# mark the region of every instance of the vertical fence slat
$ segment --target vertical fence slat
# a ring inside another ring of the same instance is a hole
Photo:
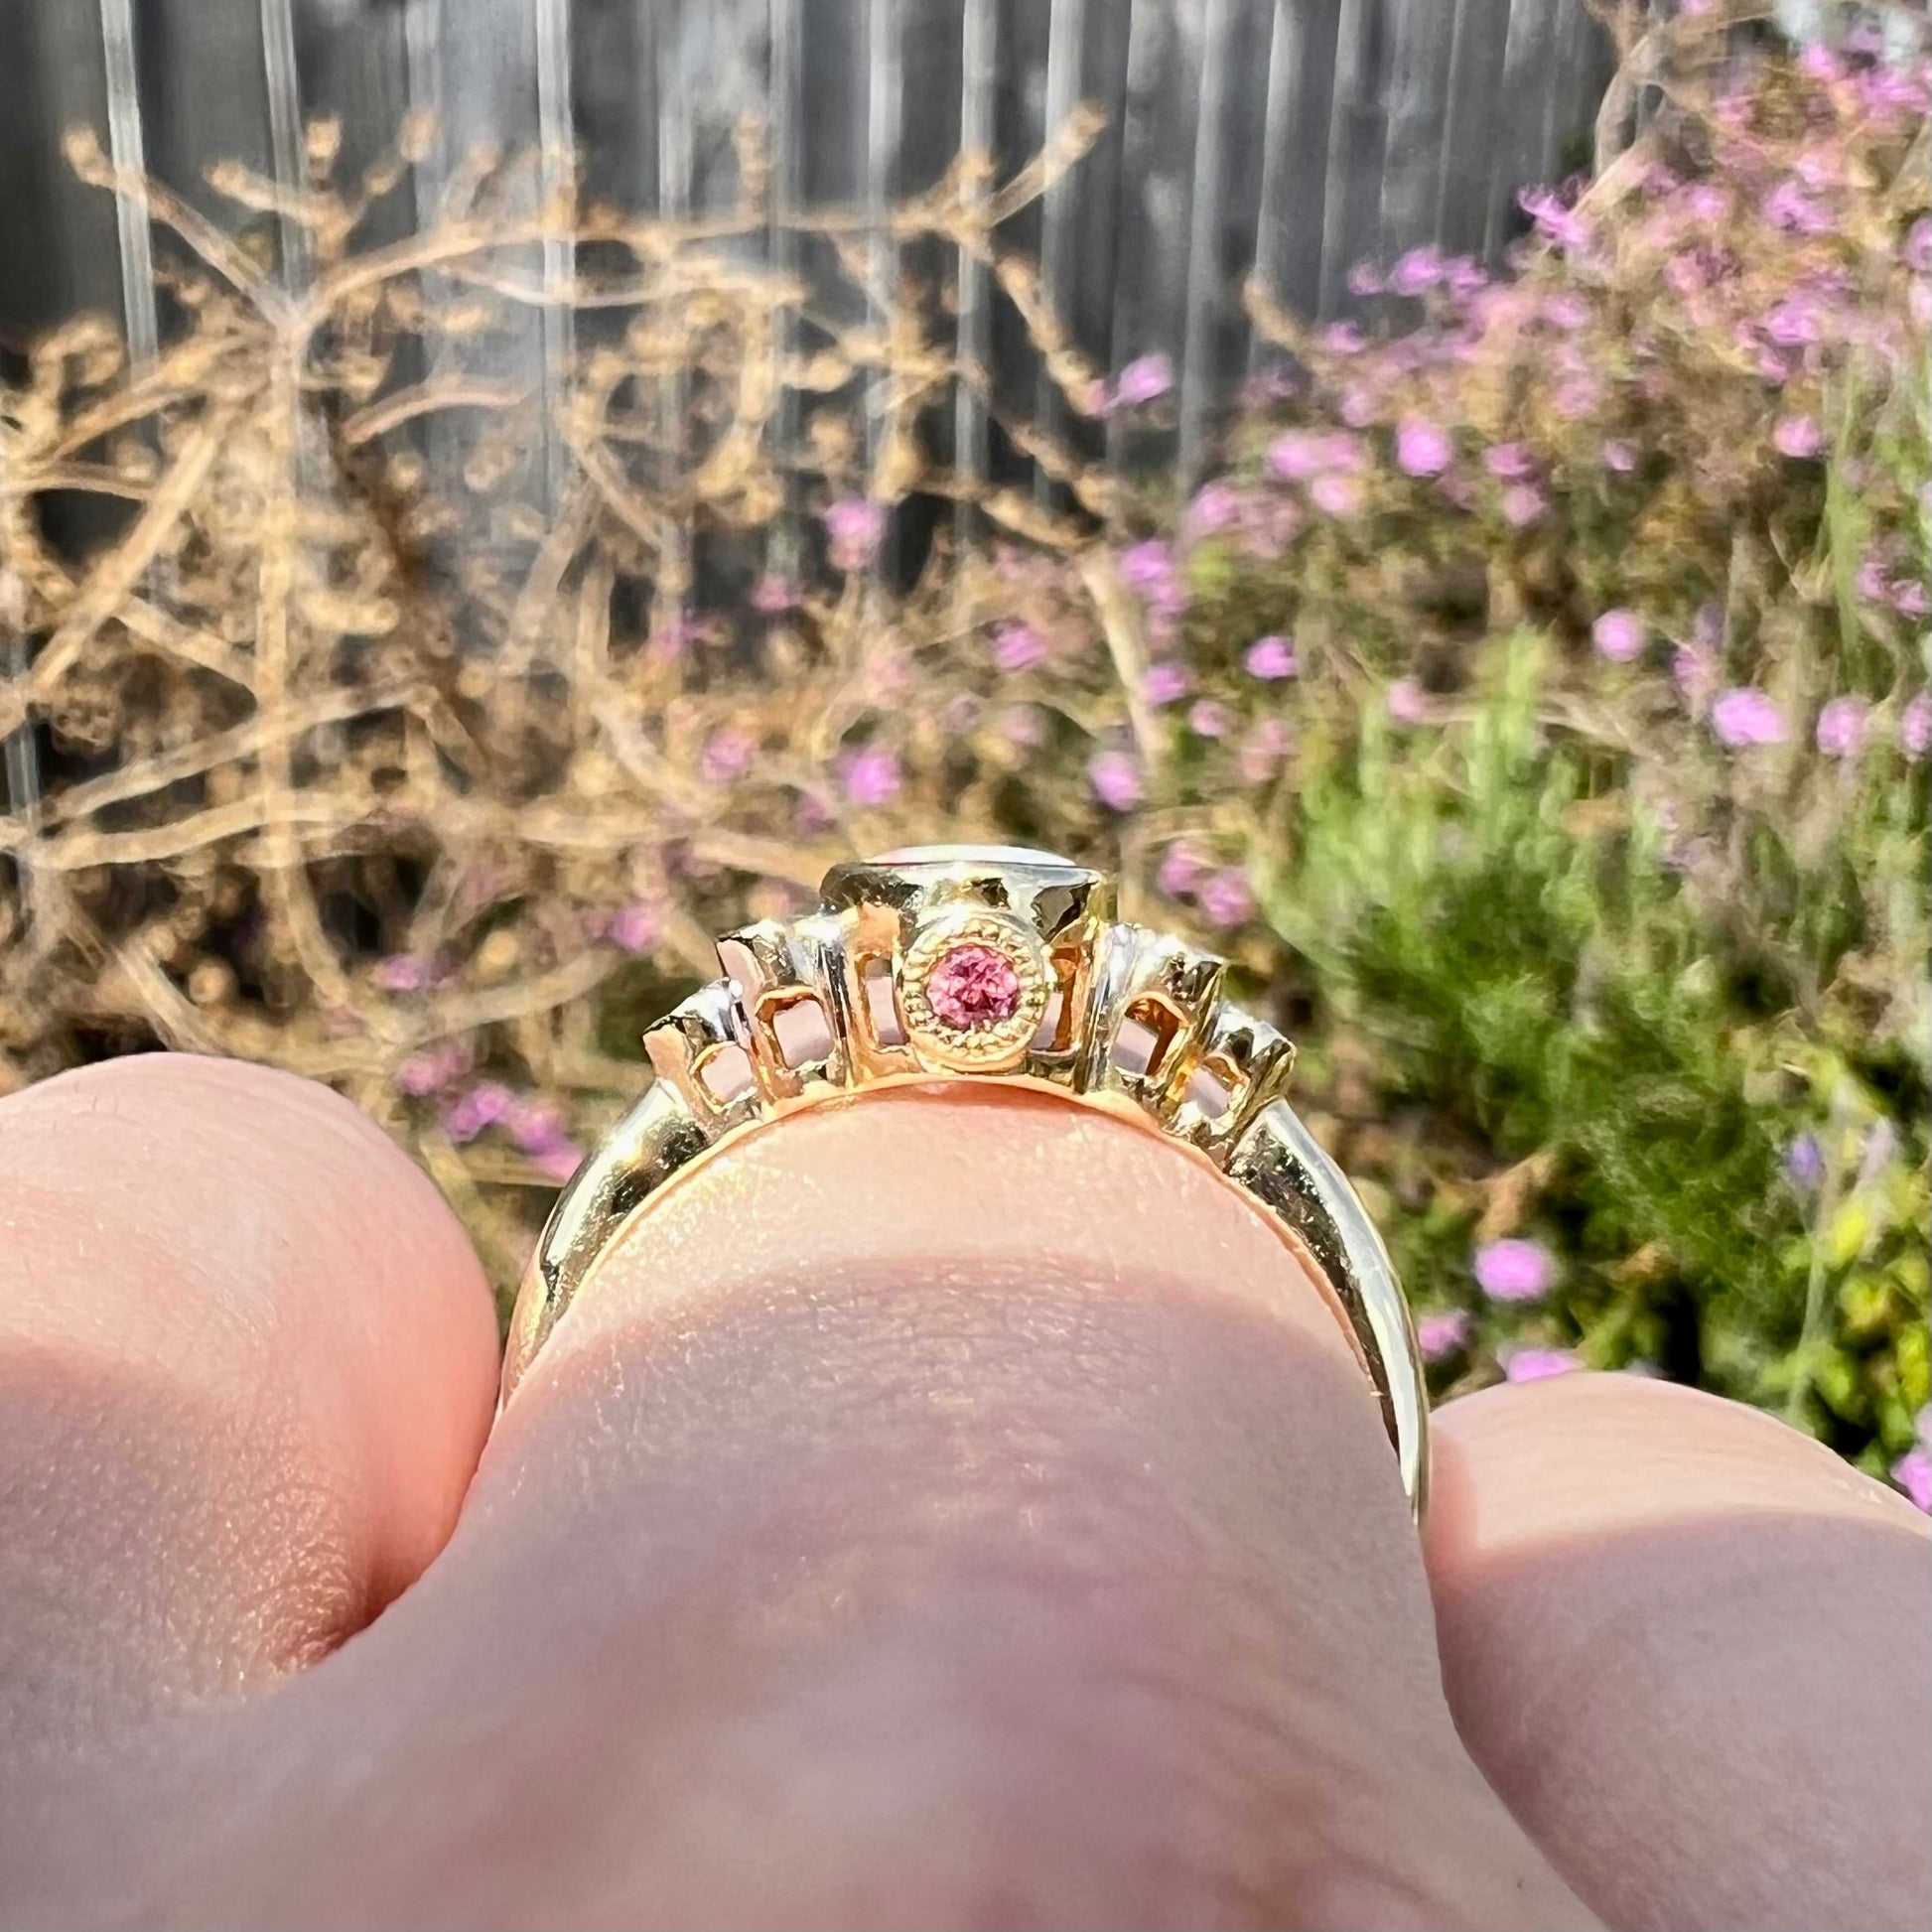
[[[1207,429],[1219,372],[1216,366],[1214,329],[1225,279],[1221,249],[1225,183],[1223,162],[1233,50],[1233,0],[1208,0],[1202,20],[1188,226],[1188,259],[1178,350],[1179,397],[1176,478],[1184,494],[1196,482],[1205,457]]]
[[[683,70],[682,17],[672,17],[662,7],[652,7],[652,54],[657,135],[655,211],[661,221],[686,220],[692,209],[693,118]],[[651,626],[656,636],[682,635],[692,588],[694,532],[688,519],[667,519],[661,539]],[[664,375],[659,384],[660,427],[673,468],[681,472],[686,464],[689,386],[682,370]]]
[[[968,249],[961,248],[957,265],[958,358],[971,379],[958,383],[955,401],[955,466],[967,493],[985,486],[990,465],[988,417],[977,382],[991,377],[990,279],[986,265]],[[994,153],[998,37],[997,0],[966,0],[962,41],[960,125],[961,152],[972,172],[971,179],[984,189]],[[958,533],[963,542],[973,525],[969,505],[962,500]]]
[[[1318,315],[1327,320],[1348,305],[1346,279],[1350,267],[1371,256],[1377,246],[1380,211],[1380,184],[1386,144],[1387,78],[1391,55],[1390,0],[1346,0],[1337,37],[1328,164],[1326,171]]]
[[[552,511],[562,502],[567,486],[569,456],[560,428],[571,386],[574,351],[573,314],[565,295],[576,273],[576,252],[572,240],[547,219],[541,254],[541,277],[545,301],[539,319],[542,393],[543,502]],[[568,205],[577,146],[572,88],[571,0],[535,0],[535,53],[540,200],[547,216]]]
[[[897,181],[901,117],[900,22],[898,0],[869,0],[867,26],[867,83],[865,205],[870,229],[867,256],[875,327],[883,333],[891,330],[893,309],[897,297],[897,254],[888,227]],[[876,476],[889,425],[891,372],[876,405],[867,410],[867,475]]]
[[[1336,51],[1342,0],[1277,0],[1269,66],[1264,166],[1257,239],[1257,272],[1264,290],[1277,304],[1307,317],[1319,305],[1329,144]]]
[[[260,0],[260,29],[268,119],[270,163],[274,179],[285,197],[299,196],[306,186],[304,119],[292,0]],[[283,281],[288,288],[301,289],[309,284],[313,270],[308,232],[299,221],[284,215],[278,222]]]
[[[131,0],[101,0],[101,19],[106,76],[108,152],[118,176],[125,180],[144,178],[148,165]],[[116,225],[123,310],[130,358],[137,371],[158,353],[159,330],[148,199],[137,187],[116,195]]]
[[[1070,324],[1073,302],[1075,222],[1080,213],[1081,175],[1069,171],[1047,189],[1041,211],[1039,265],[1041,297],[1057,320]],[[1081,99],[1087,0],[1051,0],[1049,15],[1044,119],[1049,139],[1069,121]],[[1043,367],[1037,386],[1035,420],[1041,434],[1055,444],[1065,443],[1069,417],[1058,385]],[[1035,497],[1043,505],[1054,506],[1062,496],[1042,471],[1035,479]]]
[[[1438,196],[1436,230],[1438,244],[1448,253],[1481,254],[1487,244],[1491,172],[1498,125],[1503,117],[1497,109],[1510,12],[1509,0],[1455,0],[1455,16],[1449,61],[1449,90]]]
[[[1410,248],[1435,240],[1450,77],[1455,9],[1450,0],[1399,0],[1388,92],[1387,129],[1381,188],[1379,254],[1386,263]]]
[[[1551,151],[1551,104],[1555,83],[1557,22],[1565,0],[1511,0],[1503,61],[1501,97],[1512,105],[1497,131],[1489,186],[1485,245],[1488,256],[1498,258],[1522,226],[1515,200],[1520,188],[1545,176]]]
[[[1208,0],[1134,0],[1122,146],[1121,240],[1112,360],[1117,369],[1139,357],[1159,353],[1184,360],[1190,269],[1197,237],[1191,233]],[[1179,434],[1146,434],[1131,428],[1126,412],[1117,411],[1110,422],[1109,463],[1120,471],[1171,467],[1176,460]]]
[[[792,220],[800,205],[801,186],[799,149],[805,120],[800,50],[801,8],[809,0],[770,0],[769,124],[771,176],[768,251],[773,269],[788,279],[799,274],[799,252]],[[766,569],[777,579],[792,580],[801,569],[803,545],[797,492],[792,485],[790,466],[801,440],[802,412],[796,387],[782,382],[770,428],[783,493],[782,504],[767,541]],[[792,358],[798,346],[790,308],[779,315],[774,348],[782,364]]]

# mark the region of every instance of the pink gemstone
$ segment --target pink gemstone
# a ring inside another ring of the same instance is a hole
[[[971,1032],[999,1025],[1012,1018],[1021,1003],[1021,983],[1012,963],[997,947],[970,941],[953,947],[940,956],[927,978],[924,994],[933,1012],[945,1025],[959,1032]]]

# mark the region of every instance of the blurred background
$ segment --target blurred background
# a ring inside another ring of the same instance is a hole
[[[641,1086],[638,1027],[712,971],[708,933],[805,904],[824,866],[852,852],[954,836],[1046,845],[1121,868],[1131,911],[1211,941],[1302,1044],[1300,1108],[1360,1181],[1411,1283],[1438,1391],[1593,1365],[1666,1374],[1772,1407],[1927,1504],[1928,781],[1928,29],[1923,5],[1747,0],[16,0],[0,20],[0,1091],[96,1055],[169,1046],[270,1058],[344,1087],[409,1144],[464,1212],[506,1290],[557,1183]]]

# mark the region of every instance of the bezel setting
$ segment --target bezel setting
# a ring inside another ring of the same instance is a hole
[[[943,913],[922,923],[905,951],[898,971],[898,999],[908,1042],[921,1059],[949,1071],[987,1073],[1019,1066],[1042,1024],[1051,991],[1051,978],[1044,951],[1035,937],[1016,920],[990,911],[976,909]],[[934,975],[951,956],[968,947],[983,947],[1000,956],[1012,970],[1018,987],[1014,1011],[1006,1017],[971,1026],[955,1025],[934,1008],[931,989]]]

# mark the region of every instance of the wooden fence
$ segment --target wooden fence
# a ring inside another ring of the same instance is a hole
[[[736,131],[749,114],[766,126],[778,205],[886,207],[934,182],[963,149],[1017,166],[1084,101],[1106,116],[1095,150],[1003,236],[1039,260],[1044,294],[1099,368],[1165,356],[1176,378],[1163,460],[1189,481],[1202,464],[1217,413],[1250,370],[1253,351],[1240,294],[1248,277],[1293,313],[1326,319],[1348,309],[1347,270],[1426,242],[1493,258],[1519,228],[1516,191],[1579,163],[1609,67],[1608,39],[1582,0],[8,0],[0,15],[0,334],[10,341],[87,307],[120,315],[136,354],[151,351],[160,326],[146,210],[76,183],[60,156],[64,128],[92,125],[118,165],[169,183],[222,220],[234,217],[204,181],[209,162],[232,157],[284,183],[300,180],[304,122],[338,116],[349,168],[377,153],[412,106],[437,113],[440,149],[414,186],[418,210],[437,194],[437,174],[480,141],[580,155],[590,196],[673,215],[728,205],[738,191]],[[960,345],[1008,388],[1039,386],[1041,413],[1054,409],[1025,342],[964,262],[959,273]],[[510,351],[538,386],[562,381],[570,319],[545,311]],[[985,428],[963,404],[958,460],[984,463]],[[555,243],[544,270],[565,275],[567,243]]]

